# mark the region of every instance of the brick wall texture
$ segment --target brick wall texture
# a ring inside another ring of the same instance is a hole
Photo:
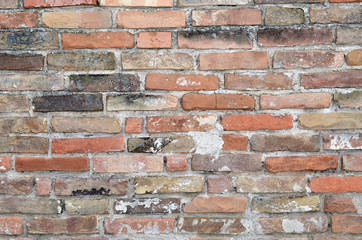
[[[362,183],[362,0],[0,0],[0,240],[238,240],[362,240]]]

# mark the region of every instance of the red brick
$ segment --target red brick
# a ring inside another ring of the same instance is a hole
[[[36,180],[36,194],[39,196],[48,196],[52,193],[51,192],[52,179],[47,177],[38,177],[34,180]]]
[[[196,10],[192,11],[192,26],[206,26],[239,25],[261,25],[262,21],[261,15],[261,11],[257,9],[215,9],[211,10]]]
[[[18,217],[0,217],[0,235],[21,235],[23,232],[23,223],[22,218]]]
[[[344,62],[344,56],[343,52],[338,52],[322,50],[306,50],[302,51],[289,51],[283,52],[277,51],[274,55],[273,64],[273,68],[282,68],[286,69],[301,68],[311,68],[334,67],[341,67]]]
[[[39,22],[38,17],[38,13],[36,12],[16,12],[12,13],[0,13],[0,29],[21,28],[28,28],[37,27]]]
[[[255,74],[251,73],[245,74],[231,74],[227,73],[225,76],[225,88],[233,90],[246,90],[250,89],[261,90],[265,89],[270,90],[291,89],[292,85],[292,81],[291,77],[286,74],[282,73],[259,73]]]
[[[117,137],[109,137],[87,138],[75,138],[53,139],[52,142],[52,153],[76,153],[99,152],[109,152],[120,151],[124,150],[124,138],[121,136]]]
[[[201,131],[208,131],[214,128],[217,119],[216,115],[194,115],[190,116],[163,116],[147,117],[147,128],[149,133],[164,132],[178,132]]]
[[[5,172],[11,170],[11,157],[9,156],[0,156],[0,172]]]
[[[237,114],[235,115],[231,115],[223,117],[221,123],[225,130],[244,130],[251,131],[264,129],[273,130],[290,129],[293,125],[292,126],[293,117],[290,115],[279,116],[275,116],[268,114]]]
[[[326,134],[324,137],[324,149],[338,150],[343,149],[362,149],[362,134]]]
[[[362,0],[329,0],[329,2],[334,3],[342,3],[355,2],[359,2]]]
[[[270,157],[266,158],[265,163],[265,168],[270,172],[286,172],[303,171],[316,170],[314,171],[321,170],[336,169],[338,166],[338,156],[322,155],[324,156],[314,155],[309,156],[298,156],[276,157]]]
[[[44,56],[43,56],[39,54],[8,54],[4,53],[6,54],[0,54],[0,70],[8,70],[29,71],[38,71],[43,70],[44,64]],[[8,77],[9,80],[12,77]],[[14,81],[17,77],[13,77],[15,78]]]
[[[362,171],[362,154],[345,154],[347,155],[343,155],[343,165],[342,169],[348,171]]]
[[[331,94],[327,93],[302,93],[298,94],[276,95],[260,95],[260,109],[273,109],[294,108],[302,109],[313,108],[327,108],[330,106],[332,98]]]
[[[236,52],[234,53],[211,53],[201,54],[199,58],[200,65],[199,68],[201,70],[217,70],[250,69],[264,69],[268,68],[268,56],[267,52]]]
[[[142,132],[143,118],[134,117],[130,117],[126,119],[125,129],[126,133],[140,133]]]
[[[165,74],[151,73],[146,75],[146,89],[164,90],[175,91],[189,91],[210,90],[214,90],[218,89],[218,77],[210,75],[203,76],[205,75],[195,75],[173,74]]]
[[[67,50],[68,49],[87,49],[108,48],[134,48],[134,37],[131,33],[125,32],[97,32],[95,33],[62,33],[62,48]]]
[[[33,178],[31,177],[25,177],[17,176],[16,178],[12,177],[1,177],[0,175],[0,183],[1,181],[0,188],[0,194],[15,195],[29,195],[32,187],[33,185]]]
[[[97,156],[93,158],[93,168],[95,172],[116,173],[141,172],[163,172],[163,156]]]
[[[192,201],[187,203],[184,207],[184,212],[187,213],[240,213],[245,212],[246,206],[246,198],[242,197],[228,197],[214,196],[212,197],[195,197]]]
[[[172,7],[173,4],[172,0],[155,0],[151,1],[147,0],[100,0],[100,6],[119,6],[138,7]]]
[[[246,95],[238,94],[185,94],[182,98],[182,105],[183,109],[188,110],[250,110],[254,109],[254,98]]]
[[[315,178],[310,181],[309,185],[312,191],[312,192],[323,193],[335,193],[356,192],[362,192],[362,176],[354,176],[350,177],[323,177]]]
[[[166,159],[166,170],[169,171],[187,171],[188,167],[188,156],[184,155],[178,155],[180,156],[175,155],[177,156],[167,156]]]
[[[328,72],[317,73],[305,74],[301,74],[301,85],[305,88],[320,88],[324,87],[328,88],[339,87],[343,88],[354,87],[362,87],[362,71],[355,70],[357,71]]]
[[[177,28],[185,26],[185,12],[181,11],[173,10],[163,10],[159,11],[148,12],[140,11],[119,11],[117,15],[117,24],[119,28],[143,29],[148,28]]]
[[[229,134],[223,134],[222,137],[223,143],[222,150],[226,151],[229,150],[243,151],[247,150],[248,140],[248,136]]]
[[[24,7],[27,8],[33,8],[52,7],[56,7],[71,6],[90,5],[97,5],[97,0],[61,0],[63,1],[55,0],[24,0]]]
[[[332,221],[332,232],[335,233],[346,233],[361,234],[362,232],[362,227],[361,229],[362,223],[362,216],[358,215],[360,216],[333,216],[331,217]]]
[[[208,188],[208,192],[211,193],[223,193],[231,191],[233,188],[233,184],[230,178],[229,177],[221,176],[209,176],[207,180]]]
[[[325,198],[324,207],[324,211],[327,212],[346,213],[353,212],[357,212],[358,210],[355,205],[352,198],[344,197],[338,197],[330,196],[326,196]]]
[[[49,158],[41,157],[16,157],[15,165],[16,171],[85,171],[89,170],[89,159],[85,157],[53,157]]]
[[[171,48],[172,42],[172,33],[170,32],[140,32],[137,39],[137,47],[140,48]]]
[[[0,3],[0,9],[2,9],[17,8],[18,6],[18,1],[16,0],[2,0]]]
[[[349,52],[346,57],[346,61],[347,65],[352,66],[358,66],[362,65],[362,49],[356,49]]]
[[[50,28],[110,28],[112,25],[111,12],[103,11],[94,11],[74,12],[70,12],[44,12],[42,15],[42,20],[44,25]]]
[[[160,234],[171,233],[175,226],[175,220],[171,218],[160,218],[162,219],[154,218],[117,218],[113,220],[109,218],[105,218],[104,222],[105,234],[116,234],[120,233],[125,234],[141,233],[146,234]]]

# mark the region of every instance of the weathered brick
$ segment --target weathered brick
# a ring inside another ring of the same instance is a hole
[[[125,132],[128,133],[141,133],[143,128],[143,118],[134,117],[130,117],[126,119],[125,128]]]
[[[252,49],[252,43],[249,37],[245,31],[239,30],[241,31],[196,31],[182,32],[178,33],[178,48],[204,49]]]
[[[103,104],[101,95],[97,94],[88,94],[84,95],[65,95],[47,96],[35,97],[33,100],[34,112],[51,112],[74,111],[99,111],[103,110]]]
[[[49,196],[51,194],[52,186],[52,179],[47,177],[38,177],[35,179],[36,183],[36,194],[39,196]]]
[[[121,132],[122,128],[118,119],[109,117],[95,117],[91,118],[75,117],[64,117],[61,116],[57,117],[53,117],[51,121],[52,126],[52,130],[55,132],[74,133],[78,132],[101,133],[117,133]]]
[[[338,27],[337,30],[337,34],[336,43],[339,44],[362,44],[362,28],[360,28],[354,27],[356,28],[348,27]]]
[[[75,92],[130,92],[139,90],[139,78],[137,75],[129,74],[114,74],[106,75],[108,74],[96,75],[91,75],[88,74],[84,75],[69,75],[70,83],[70,91]]]
[[[335,233],[348,233],[361,234],[362,232],[361,225],[362,227],[362,216],[358,215],[354,216],[333,216],[331,217],[332,221],[332,232]]]
[[[274,4],[291,3],[321,3],[325,1],[323,0],[255,0],[255,3],[258,4]]]
[[[142,198],[138,199],[119,199],[115,201],[114,209],[116,213],[121,214],[154,214],[161,213],[165,214],[176,213],[180,212],[181,204],[181,200],[178,198]]]
[[[357,87],[362,86],[362,71],[355,70],[357,71],[352,71],[330,72],[315,73],[307,74],[301,74],[301,85],[305,88],[318,88],[325,87],[329,88],[338,87]]]
[[[14,29],[23,28],[30,28],[37,27],[39,22],[38,16],[38,12],[16,12],[12,13],[0,13],[0,29],[11,29],[16,28]]]
[[[307,233],[319,233],[326,232],[328,228],[328,218],[325,216],[315,216],[311,217],[288,217],[266,218],[262,218],[258,220],[265,234],[282,233],[292,233],[296,234]]]
[[[104,172],[108,173],[110,172],[114,173],[121,172],[125,173],[130,172],[163,172],[163,156],[97,156],[93,158],[93,168],[95,172]]]
[[[335,93],[334,96],[334,100],[338,102],[340,108],[361,108],[362,106],[362,91],[352,91],[354,92],[346,93]]]
[[[56,180],[55,191],[56,195],[65,196],[69,196],[92,195],[125,195],[127,192],[127,185],[128,183],[126,179],[122,178],[108,178],[104,177],[98,178],[94,178],[87,177],[89,178],[60,178]]]
[[[245,212],[246,206],[246,198],[242,197],[228,197],[214,196],[212,197],[195,197],[192,201],[187,203],[184,207],[184,212],[187,213],[238,213]]]
[[[223,134],[222,137],[223,143],[222,150],[226,151],[231,150],[243,151],[247,150],[248,141],[248,137],[243,135],[225,134]]]
[[[186,176],[182,177],[137,177],[134,179],[135,191],[136,194],[162,193],[176,193],[185,192],[185,193],[202,192],[203,190],[204,182],[203,177],[197,176]]]
[[[214,128],[217,119],[216,115],[194,115],[190,116],[163,116],[147,117],[147,126],[148,132],[152,133],[161,132],[178,132],[201,131],[208,131]]]
[[[119,6],[138,7],[172,7],[173,3],[172,0],[154,0],[150,1],[146,0],[100,0],[100,6]]]
[[[346,57],[346,61],[347,65],[353,66],[357,66],[362,65],[362,49],[356,49],[349,52]]]
[[[5,118],[0,118],[0,133],[44,133],[48,132],[48,129],[47,122],[46,118],[40,117],[7,117]]]
[[[42,21],[45,26],[51,28],[92,28],[90,29],[97,28],[110,28],[112,25],[111,12],[105,11],[93,11],[75,12],[71,12],[68,11],[64,12],[44,12],[42,15]]]
[[[200,0],[178,0],[177,4],[179,5],[177,6],[194,6],[213,5],[218,5],[216,6],[223,5],[244,5],[248,3],[248,0]]]
[[[29,71],[38,71],[43,70],[44,64],[44,57],[43,55],[33,54],[11,54],[4,53],[0,54],[0,70],[8,70]]]
[[[24,0],[24,7],[27,8],[34,8],[53,7],[73,6],[88,5],[97,5],[97,1],[95,0],[64,0],[60,1],[54,0]]]
[[[0,186],[0,192],[1,194],[14,195],[29,195],[33,184],[33,180],[32,177],[28,177],[20,176],[15,178],[13,177],[7,177],[3,176],[5,177],[0,177],[0,182],[2,183]]]
[[[360,6],[352,7],[347,7],[329,6],[328,8],[320,7],[314,7],[310,8],[310,22],[313,23],[360,23],[362,19],[360,12],[361,12],[361,8]]]
[[[355,205],[352,198],[344,197],[326,196],[325,198],[324,207],[324,211],[327,212],[347,213],[352,212],[357,212],[358,210]]]
[[[330,106],[332,98],[330,93],[296,93],[298,94],[276,95],[260,95],[260,109],[273,109],[294,108],[302,109],[311,108],[327,108]]]
[[[338,156],[326,155],[312,155],[308,156],[297,156],[275,157],[270,157],[266,158],[265,163],[265,168],[270,172],[283,172],[306,171],[321,171],[331,169],[336,169],[338,166]]]
[[[304,13],[303,9],[299,8],[268,8],[266,9],[265,20],[265,25],[288,25],[303,24],[304,22]]]
[[[292,124],[293,118],[291,115],[278,116],[274,116],[269,114],[237,114],[235,115],[229,115],[222,118],[221,124],[225,130],[244,130],[251,131],[264,129],[273,130],[288,129],[292,128]]]
[[[169,137],[150,137],[132,138],[128,138],[127,143],[127,148],[128,152],[135,153],[160,153],[158,152],[165,153],[189,153],[195,151],[195,145],[194,141],[192,137],[186,136],[171,136]]]
[[[344,61],[344,56],[342,52],[338,52],[323,50],[305,50],[303,51],[288,51],[284,52],[278,51],[274,54],[273,63],[273,68],[282,68],[286,69],[301,68],[311,68],[334,67],[339,67],[343,65]]]
[[[172,33],[170,32],[141,32],[138,34],[137,41],[137,48],[171,48],[172,42]]]
[[[64,205],[65,210],[67,214],[75,215],[76,214],[84,215],[101,214],[109,214],[110,210],[110,205],[109,200],[105,199],[80,199],[76,200],[65,200]]]
[[[94,33],[62,33],[62,49],[88,49],[109,48],[134,48],[134,37],[131,33],[125,32],[98,32]]]
[[[178,106],[178,98],[174,96],[166,94],[160,95],[138,94],[123,95],[107,96],[107,111],[144,111],[165,110],[176,110]]]
[[[347,155],[343,155],[343,162],[342,169],[348,171],[362,171],[362,154],[345,154]]]
[[[233,188],[233,184],[230,178],[225,176],[209,176],[207,180],[208,188],[208,192],[211,193],[225,193],[231,191]]]
[[[179,219],[178,226],[178,231],[181,233],[190,233],[213,234],[238,234],[246,231],[246,229],[242,223],[242,218],[230,218],[200,217],[183,217]]]
[[[24,31],[20,32],[0,32],[0,49],[12,49],[21,50],[23,49],[30,50],[57,49],[59,48],[58,43],[58,34],[55,32],[27,32]]]
[[[312,191],[312,192],[321,193],[335,193],[356,192],[362,192],[362,177],[360,176],[352,176],[350,177],[318,177],[313,179],[309,181],[309,186]]]
[[[60,213],[59,208],[61,209],[61,203],[59,200],[49,199],[42,199],[38,198],[34,199],[12,198],[0,198],[0,213],[5,214],[17,214],[15,213],[24,214],[56,214]]]
[[[116,152],[124,150],[124,136],[117,136],[115,137],[106,137],[84,138],[58,138],[52,140],[52,153],[76,153],[99,152]]]
[[[184,155],[177,155],[175,156],[167,156],[166,159],[166,170],[169,171],[186,171],[188,168],[188,156]]]
[[[355,113],[349,112],[351,113],[321,113],[299,114],[299,122],[301,127],[309,129],[357,129],[362,128],[362,113]]]
[[[48,151],[48,142],[49,142],[47,138],[38,137],[26,136],[18,136],[10,137],[0,136],[0,151],[1,153],[5,152],[12,153],[47,153]]]
[[[77,237],[71,238],[73,237],[68,237],[64,238],[52,238],[50,239],[52,240],[108,240],[108,238],[102,237]],[[31,239],[21,239],[24,240],[33,240]],[[47,240],[51,240],[49,239],[47,239]]]
[[[292,80],[290,76],[286,74],[282,73],[261,73],[254,74],[256,73],[240,74],[231,74],[227,73],[225,76],[225,88],[233,90],[246,90],[250,89],[261,90],[267,89],[267,90],[290,89],[292,86]]]
[[[0,172],[5,172],[11,170],[11,157],[9,156],[0,156]]]
[[[97,227],[97,217],[91,216],[82,216],[80,217],[66,217],[60,218],[38,217],[33,218],[35,219],[27,221],[27,229],[28,233],[33,234],[90,234],[98,232]]]
[[[85,171],[89,170],[89,159],[85,157],[53,157],[49,158],[43,157],[16,157],[15,165],[16,171]]]
[[[154,218],[117,218],[113,220],[109,218],[105,218],[104,222],[105,234],[116,234],[120,233],[125,234],[143,233],[144,234],[164,234],[171,233],[175,226],[175,220],[171,218],[160,218],[162,219]]]
[[[362,134],[326,134],[324,137],[324,149],[336,150],[345,149],[362,149]]]
[[[0,90],[11,91],[52,91],[63,90],[65,82],[64,81],[64,77],[60,75],[17,75],[13,74],[11,75],[0,75]]]
[[[185,12],[176,10],[161,10],[159,11],[146,12],[140,11],[119,11],[117,14],[117,26],[120,28],[142,29],[149,28],[174,28],[185,27]]]
[[[23,232],[23,221],[21,217],[0,217],[0,234],[3,235],[21,235]]]
[[[194,171],[225,172],[254,172],[262,170],[262,154],[224,154],[217,157],[210,155],[194,155],[191,162],[192,170]]]
[[[261,25],[262,21],[261,15],[261,11],[257,9],[213,9],[209,10],[192,10],[192,26],[218,26],[227,25],[225,26],[234,25]]]
[[[320,206],[320,201],[319,196],[302,196],[298,197],[271,197],[253,198],[252,203],[252,211],[258,212],[277,213],[307,212],[318,211],[320,210],[319,204]]]
[[[14,95],[4,94],[0,94],[0,112],[25,112],[29,111],[29,101],[26,95]]]
[[[129,70],[138,69],[142,70],[163,69],[172,69],[176,70],[187,69],[193,69],[193,58],[190,54],[177,52],[172,53],[164,52],[137,52],[135,53],[122,53],[122,68],[125,70]],[[157,61],[154,60],[157,59]]]
[[[280,135],[256,135],[252,136],[251,141],[251,145],[253,150],[266,152],[271,151],[285,151],[298,152],[303,151],[318,152],[320,149],[320,139],[319,135],[307,135],[303,134],[291,135],[286,135],[282,134]]]
[[[0,3],[0,9],[5,8],[3,9],[12,8],[17,8],[18,6],[18,1],[16,0],[2,0]]]
[[[254,110],[254,98],[250,96],[241,94],[204,94],[192,93],[183,95],[182,100],[182,106],[184,110]]]
[[[209,53],[201,54],[199,58],[200,65],[199,68],[201,70],[222,70],[245,69],[264,69],[268,68],[268,56],[267,52],[235,52],[233,53]]]
[[[296,29],[292,28],[285,28],[281,29],[275,28],[271,28],[263,29],[258,31],[258,44],[264,47],[285,46],[308,45],[313,45],[331,43],[333,40],[333,33],[331,28],[300,28]]]
[[[205,75],[195,75],[173,74],[167,74],[149,73],[146,77],[146,89],[164,90],[175,91],[189,91],[210,90],[214,90],[218,89],[218,77],[210,75],[203,76]]]
[[[301,192],[305,192],[305,176],[298,177],[298,176],[291,177],[293,176],[285,176],[273,177],[263,176],[261,177],[237,177],[236,182],[237,192],[248,193],[246,192],[255,193],[280,193]]]
[[[47,58],[48,70],[58,70],[75,71],[98,70],[115,70],[116,66],[115,58],[114,53],[109,52],[107,53],[98,53],[89,52],[85,53],[56,53],[48,54]]]

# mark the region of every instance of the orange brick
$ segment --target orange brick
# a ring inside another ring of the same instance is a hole
[[[126,125],[125,129],[126,133],[141,133],[142,131],[143,120],[142,118],[134,117],[130,117],[126,119]]]
[[[166,167],[167,171],[186,171],[188,168],[188,157],[184,155],[179,155],[181,156],[167,156],[166,161]]]
[[[225,130],[244,130],[251,131],[264,129],[273,130],[288,129],[292,128],[293,124],[292,123],[293,117],[290,115],[279,116],[275,116],[268,114],[239,114],[235,115],[231,115],[223,117],[221,123]]]
[[[23,232],[23,223],[22,218],[18,217],[0,217],[0,235],[21,235]]]
[[[192,11],[192,26],[205,26],[236,25],[260,25],[262,20],[261,17],[261,11],[257,9],[217,9],[213,10],[196,10]]]
[[[56,7],[71,6],[90,5],[97,5],[97,0],[60,0],[62,1],[56,0],[24,0],[24,7],[27,8],[33,8],[52,7]]]
[[[172,33],[170,32],[140,32],[137,39],[137,47],[140,48],[171,48],[172,42]]]
[[[327,93],[301,93],[299,94],[277,95],[261,95],[260,100],[260,105],[261,109],[273,109],[294,108],[302,109],[313,108],[327,108],[330,106],[332,98],[331,94]]]
[[[17,171],[85,171],[89,170],[89,159],[85,157],[54,157],[50,158],[40,157],[17,157],[15,163],[15,167]]]
[[[248,136],[229,134],[224,134],[222,135],[223,145],[222,150],[232,150],[243,151],[247,150],[248,140]]]
[[[362,176],[354,176],[350,177],[323,177],[315,178],[310,181],[309,185],[312,191],[312,192],[323,193],[335,193],[356,192],[362,192]]]
[[[11,157],[9,156],[0,156],[0,172],[5,172],[10,170],[11,168]]]

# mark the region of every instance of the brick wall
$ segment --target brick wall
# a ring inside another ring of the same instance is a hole
[[[362,112],[362,29],[362,8],[359,0],[99,0],[0,0],[0,239],[137,240],[173,239],[178,240],[282,239],[315,240],[359,240],[362,232]]]

